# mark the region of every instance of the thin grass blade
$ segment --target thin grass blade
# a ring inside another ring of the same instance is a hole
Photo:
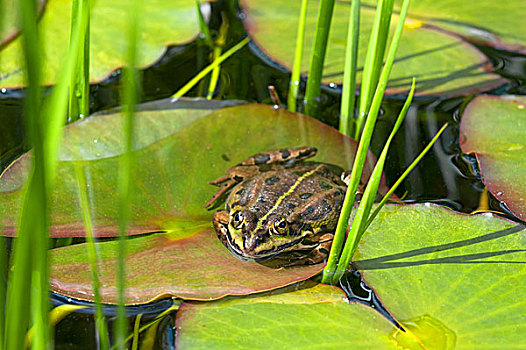
[[[89,114],[89,73],[90,27],[90,17],[91,7],[90,0],[73,0],[72,7],[71,42],[74,40],[74,34],[77,30],[77,26],[81,25],[79,38],[80,42],[78,56],[75,65],[75,72],[72,76],[70,82],[68,121],[73,121],[84,117]]]
[[[100,342],[100,348],[103,350],[109,349],[109,335],[102,309],[101,297],[99,290],[100,283],[99,279],[96,249],[92,223],[90,203],[88,195],[85,168],[79,164],[75,164],[75,174],[78,186],[79,202],[81,207],[81,211],[86,234],[85,236],[87,244],[87,253],[91,271],[91,275],[94,299],[95,303],[95,324],[97,331],[98,338]]]
[[[345,234],[361,175],[366,156],[380,107],[392,66],[398,45],[402,32],[410,0],[404,0],[401,11],[399,21],[396,28],[384,68],[381,74],[379,83],[372,102],[371,109],[368,115],[358,147],[351,173],[349,183],[338,222],[328,261],[323,273],[322,282],[329,283],[335,271],[345,238]]]
[[[339,131],[349,137],[351,132],[350,124],[354,115],[355,102],[356,84],[356,77],[358,50],[359,38],[360,6],[360,0],[352,0],[349,18],[349,26],[347,40],[345,59],[343,84],[340,116]]]
[[[305,27],[307,12],[307,6],[308,0],[302,0],[301,4],[298,27],[297,31],[296,40],[296,45],[295,49],[294,60],[289,86],[288,99],[287,103],[289,111],[295,112],[297,109],[296,103],[297,105],[298,93],[300,84],[301,70],[301,65],[303,57],[304,42],[305,32]]]
[[[389,31],[394,2],[394,0],[381,0],[378,3],[374,21],[364,65],[360,95],[359,113],[354,130],[354,138],[359,139],[364,121],[370,108],[374,92],[378,83],[384,57]]]
[[[365,231],[380,211],[384,204],[388,201],[390,197],[398,187],[401,183],[410,173],[427,153],[435,143],[443,132],[447,127],[449,123],[445,123],[442,127],[428,144],[409,166],[406,169],[396,182],[392,185],[390,189],[378,204],[374,212],[370,216],[364,228]]]
[[[321,81],[329,34],[335,0],[321,0],[318,15],[311,59],[305,97],[305,113],[308,115],[314,115],[318,107],[317,100],[319,97],[321,89]]]
[[[332,278],[332,283],[336,283],[341,278],[348,267],[355,250],[365,230],[365,226],[375,199],[377,193],[389,148],[393,138],[399,129],[406,115],[412,101],[415,85],[415,81],[413,78],[412,86],[408,96],[391,132],[385,144],[371,175],[359,205],[355,216],[353,220],[351,228],[337,267],[336,272]]]
[[[222,55],[220,56],[209,65],[202,70],[193,78],[191,80],[175,93],[171,96],[175,98],[184,96],[191,89],[205,76],[217,66],[221,64],[224,61],[231,56],[236,52],[247,44],[251,40],[247,37],[231,48]]]

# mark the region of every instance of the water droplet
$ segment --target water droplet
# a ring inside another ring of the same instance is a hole
[[[447,350],[455,348],[456,340],[456,335],[452,330],[448,328],[440,321],[428,315],[425,315],[401,322],[406,332],[404,332],[394,327],[389,334],[389,338],[402,349],[414,350],[429,349],[440,349]]]
[[[97,138],[93,140],[93,143],[96,144],[98,143],[98,139]]]

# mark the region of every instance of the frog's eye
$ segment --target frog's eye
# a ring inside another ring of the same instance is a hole
[[[274,221],[271,229],[272,233],[278,235],[284,235],[288,234],[289,229],[287,221],[283,219],[279,219],[275,221]]]
[[[244,216],[242,212],[240,211],[236,211],[232,217],[232,226],[236,229],[240,229],[243,224],[244,220]]]

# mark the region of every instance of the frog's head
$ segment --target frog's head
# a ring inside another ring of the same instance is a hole
[[[224,212],[225,217],[218,231],[221,240],[234,255],[244,260],[265,260],[279,254],[294,251],[301,251],[305,254],[314,249],[319,245],[317,237],[326,232],[334,230],[334,219],[327,226],[327,221],[311,220],[301,211],[296,211],[284,217],[279,210],[274,214],[259,216],[246,208],[234,208],[230,213]],[[308,213],[313,216],[319,213]]]

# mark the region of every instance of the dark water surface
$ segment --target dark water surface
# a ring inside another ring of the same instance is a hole
[[[388,158],[385,172],[388,185],[392,184],[442,126],[447,121],[450,125],[434,147],[396,192],[408,202],[430,201],[445,205],[459,211],[468,213],[477,209],[482,198],[488,196],[481,181],[474,156],[462,154],[459,145],[458,128],[463,109],[474,95],[449,98],[416,98],[409,111],[405,121],[393,142]],[[272,104],[268,91],[268,85],[274,85],[282,101],[286,101],[289,74],[261,55],[257,48],[248,46],[243,49],[223,64],[215,99],[233,99]],[[141,101],[149,101],[169,97],[208,63],[209,50],[197,40],[184,46],[170,47],[162,58],[151,67],[143,71]],[[29,148],[24,133],[22,104],[24,91],[19,89],[0,91],[0,173],[12,161]],[[526,94],[526,56],[518,53],[504,51],[478,45],[479,50],[489,57],[497,73],[509,80],[503,86],[485,93],[500,94]],[[55,337],[58,349],[83,348],[97,348],[92,308],[72,314],[57,325]],[[90,87],[90,111],[94,112],[117,106],[119,102],[120,71],[116,71],[106,80]],[[403,103],[405,96],[389,96],[384,101],[372,143],[372,152],[378,155],[385,140]],[[337,128],[340,87],[325,87],[319,100],[322,112],[316,118]],[[237,43],[243,36],[242,24],[235,12],[231,11],[223,3],[214,3],[212,7],[211,27],[217,29],[220,21],[220,11],[224,10],[231,23],[230,27],[231,33],[227,47]],[[165,349],[174,348],[175,318],[174,314],[165,317],[157,327],[154,348]],[[172,304],[172,300],[162,300],[151,305],[129,308],[131,326],[136,314],[144,313],[142,324],[146,324]],[[489,207],[506,215],[505,209],[489,194]],[[114,308],[108,306],[105,311],[111,328],[115,314]],[[188,96],[199,96],[199,91],[205,91],[207,80],[203,84],[193,89]],[[60,305],[71,301],[60,296],[52,296],[53,305]]]

